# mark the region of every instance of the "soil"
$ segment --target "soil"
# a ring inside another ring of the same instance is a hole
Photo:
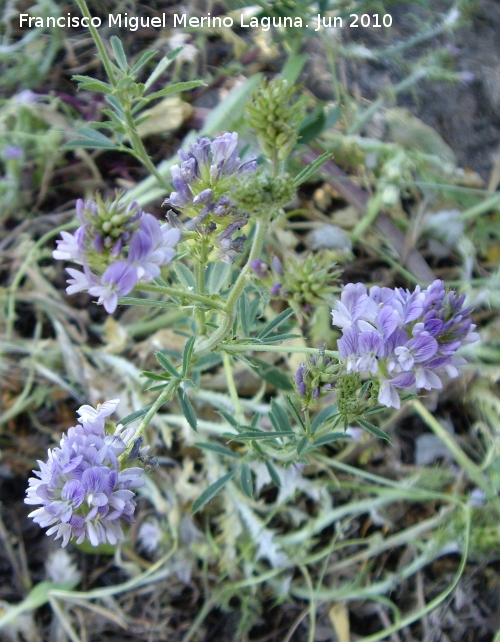
[[[408,73],[408,67],[418,54],[444,45],[449,53],[449,67],[465,74],[462,83],[420,81],[418,90],[407,91],[398,97],[397,105],[409,108],[412,113],[437,130],[456,154],[459,166],[473,170],[487,180],[499,151],[500,134],[500,4],[495,0],[480,0],[471,4],[466,25],[452,34],[442,34],[413,49],[409,58],[395,58],[374,63],[370,61],[346,64],[345,71],[349,86],[353,89],[357,87],[362,97],[372,100],[389,81],[394,84],[403,79],[402,66]],[[346,38],[369,47],[380,47],[398,43],[414,31],[415,19],[424,23],[429,17],[429,9],[418,5],[405,4],[390,5],[393,22],[390,41],[373,29],[355,31],[351,29],[344,30]],[[309,41],[309,51],[313,57],[305,76],[309,88],[321,99],[332,100],[331,79],[323,56],[318,55],[317,41]],[[437,9],[449,10],[449,3],[433,3],[431,9],[434,16]]]

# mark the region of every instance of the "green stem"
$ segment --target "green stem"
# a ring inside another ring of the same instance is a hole
[[[311,578],[306,566],[301,564],[299,568],[303,576],[307,586],[309,594],[309,620],[310,622],[308,638],[308,642],[314,642],[315,638],[316,618],[316,604],[315,593]]]
[[[137,128],[133,118],[129,104],[126,105],[118,92],[117,96],[123,109],[124,114],[132,147],[136,156],[156,179],[159,185],[169,191],[169,185],[163,178],[150,158],[137,131]],[[109,56],[97,29],[92,24],[91,15],[85,0],[75,0],[83,16],[89,19],[89,30],[95,43],[111,84],[115,90],[118,84],[113,67],[115,67]]]
[[[250,343],[246,344],[221,344],[220,349],[230,353],[238,353],[251,351],[262,352],[282,352],[317,355],[322,354],[338,359],[338,352],[331,350],[322,350],[318,348],[293,346],[273,345],[264,345]]]
[[[80,9],[82,15],[88,19],[89,29],[90,32],[98,50],[99,54],[106,71],[108,77],[113,87],[116,87],[117,82],[113,68],[113,64],[105,48],[102,40],[96,28],[92,23],[92,17],[87,5],[86,0],[75,0]]]
[[[126,123],[131,144],[136,156],[156,179],[159,185],[168,191],[170,191],[170,187],[168,183],[159,172],[149,156],[146,150],[139,134],[130,109],[130,105],[122,105]]]
[[[143,433],[151,420],[161,407],[171,396],[180,382],[181,379],[173,378],[164,390],[153,404],[150,409],[144,417],[137,429],[126,450],[123,454],[119,456],[119,460],[122,461],[126,460],[133,447],[134,443]]]
[[[250,268],[251,262],[260,255],[271,218],[273,212],[271,210],[263,220],[258,219],[250,253],[247,261],[236,281],[226,302],[225,310],[226,316],[217,330],[209,337],[199,342],[194,351],[194,355],[199,357],[210,352],[223,341],[230,332],[233,326],[236,314],[236,305],[241,294],[246,284],[246,274]]]
[[[349,236],[353,243],[357,242],[374,223],[376,221],[377,217],[381,210],[383,202],[382,201],[382,190],[370,199],[365,213],[362,219],[357,224]]]
[[[487,481],[481,470],[463,451],[453,437],[427,409],[423,405],[419,400],[413,400],[412,404],[421,418],[434,433],[445,445],[452,454],[456,461],[476,484],[482,489],[497,511],[500,515],[500,500]]]
[[[145,291],[165,294],[171,297],[175,297],[203,304],[210,308],[224,311],[225,307],[224,303],[207,296],[167,286],[162,286],[158,285],[141,283],[142,284],[137,285],[135,289]]]
[[[205,267],[201,260],[195,260],[195,274],[196,288],[198,295],[204,296],[205,286]],[[200,335],[206,335],[205,317],[205,313],[203,309],[197,307],[196,311],[196,315],[198,331]]]
[[[461,217],[462,221],[469,221],[474,219],[483,214],[496,208],[500,205],[500,194],[497,193],[490,198],[462,212]]]
[[[255,233],[252,244],[251,250],[247,261],[236,281],[227,300],[226,307],[226,312],[234,311],[238,300],[246,284],[246,275],[250,267],[252,261],[260,256],[262,248],[269,226],[271,218],[273,212],[272,211],[262,220],[257,220]]]
[[[223,353],[222,357],[228,390],[234,407],[235,415],[236,420],[241,423],[244,423],[244,412],[240,400],[233,375],[231,357],[227,353]]]

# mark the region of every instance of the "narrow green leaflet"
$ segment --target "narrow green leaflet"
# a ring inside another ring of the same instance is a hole
[[[151,371],[142,371],[141,376],[145,377],[153,381],[168,381],[170,378],[170,376],[165,374],[158,374]]]
[[[249,321],[251,325],[253,324],[258,314],[260,305],[261,305],[261,296],[256,296],[250,305],[249,317]]]
[[[265,463],[266,466],[272,481],[277,487],[281,487],[281,480],[276,470],[268,460],[266,458]]]
[[[64,145],[63,149],[78,147],[98,148],[107,149],[114,149],[118,147],[113,141],[97,131],[88,127],[77,130],[76,134],[84,137],[69,142]]]
[[[205,85],[203,81],[194,80],[194,81],[179,82],[174,84],[167,87],[162,90],[155,92],[147,96],[146,99],[149,101],[157,98],[169,96],[169,95],[181,92],[186,91]]]
[[[381,412],[385,410],[387,410],[387,406],[386,406],[380,404],[363,412],[365,413],[362,414],[367,415],[376,414]]]
[[[336,404],[323,408],[313,420],[311,426],[311,430],[313,434],[319,427],[320,427],[329,419],[339,414],[338,413],[338,408]]]
[[[327,161],[332,157],[332,152],[326,152],[320,156],[312,163],[303,170],[295,177],[294,182],[294,186],[297,187],[307,180],[311,176]]]
[[[148,387],[147,390],[148,391],[155,391],[164,390],[168,385],[168,383],[164,383],[166,384],[160,384]]]
[[[148,406],[132,413],[128,415],[124,418],[119,421],[121,425],[125,426],[142,417],[147,414],[147,412],[152,408],[152,404]]]
[[[182,49],[182,47],[178,47],[163,58],[159,62],[155,68],[146,81],[145,86],[145,90],[149,89],[152,85],[164,72],[169,66]]]
[[[254,432],[244,432],[238,435],[231,435],[232,439],[237,441],[240,440],[244,440],[244,441],[253,439],[257,440],[270,439],[275,439],[279,437],[290,436],[297,436],[293,431],[288,432],[280,431],[273,432],[269,431],[270,432],[264,431]]]
[[[305,432],[306,428],[301,416],[299,412],[295,406],[291,398],[287,395],[285,395],[285,399],[292,415],[294,416],[297,421],[302,427]]]
[[[192,273],[186,266],[181,263],[176,262],[174,265],[174,270],[177,277],[182,285],[189,290],[196,291],[196,286],[195,279]]]
[[[155,352],[155,356],[160,365],[168,372],[174,377],[179,378],[179,373],[173,365],[161,351]]]
[[[293,309],[289,309],[282,312],[274,319],[265,326],[262,331],[258,334],[258,338],[263,340],[264,339],[287,320],[293,313]]]
[[[236,471],[231,471],[219,479],[208,487],[198,498],[193,504],[192,509],[193,514],[199,510],[215,496],[226,484],[235,474]]]
[[[238,428],[238,423],[234,417],[227,412],[221,409],[217,409],[219,410],[217,411],[229,424],[235,428]]]
[[[61,149],[72,149],[82,147],[90,149],[119,149],[119,146],[115,145],[111,140],[107,143],[96,141],[92,141],[89,139],[75,139],[63,145]]]
[[[182,377],[185,378],[188,374],[191,363],[192,354],[194,348],[195,338],[194,336],[189,338],[185,345],[183,353],[182,373]]]
[[[331,432],[333,433],[328,433],[319,437],[314,443],[311,447],[310,450],[318,446],[320,446],[342,439],[350,439],[349,435],[342,432]]]
[[[255,367],[253,371],[261,377],[265,381],[269,383],[278,389],[290,391],[294,389],[289,376],[274,366],[266,362],[254,357],[248,357],[248,359]]]
[[[244,493],[249,497],[253,497],[253,488],[252,475],[248,464],[244,463],[241,466],[240,475],[240,479],[241,487]]]
[[[244,291],[238,302],[238,316],[240,325],[243,331],[245,337],[250,337],[250,314],[248,298]]]
[[[286,79],[291,84],[295,83],[299,77],[302,70],[309,57],[305,54],[296,54],[290,56],[283,67],[281,73],[282,77]]]
[[[193,407],[189,398],[180,387],[178,391],[178,396],[182,411],[186,419],[191,427],[197,432],[197,420],[194,411]]]
[[[218,294],[222,288],[226,285],[231,273],[231,266],[228,264],[220,261],[215,263],[210,263],[207,278],[207,289],[210,294]]]
[[[362,386],[358,394],[358,398],[360,398],[361,399],[366,393],[371,384],[371,381],[366,381]]]
[[[295,334],[281,334],[275,335],[267,336],[265,340],[265,344],[279,343],[283,341],[302,337],[301,335]],[[284,346],[282,351],[286,351],[286,346]],[[255,340],[256,343],[261,343],[259,340]]]
[[[261,413],[258,412],[253,415],[251,422],[251,428],[254,429],[258,429],[258,426],[260,422],[261,416],[262,416]]]
[[[120,40],[117,36],[111,36],[110,41],[113,51],[115,59],[122,71],[127,72],[129,67],[127,61],[125,52],[122,44]]]
[[[101,93],[108,94],[112,93],[113,89],[110,85],[102,81],[93,78],[89,76],[81,75],[73,75],[72,78],[74,81],[78,82],[78,88],[82,90],[86,90]]]
[[[223,446],[218,444],[214,444],[202,442],[195,442],[195,446],[199,448],[212,451],[222,455],[227,456],[234,458],[239,459],[238,454]]]
[[[369,432],[372,434],[389,442],[391,442],[389,435],[382,430],[376,426],[367,421],[362,419],[357,419],[358,423]]]
[[[299,455],[305,452],[309,444],[309,436],[303,436],[299,441],[297,445],[297,452]]]
[[[123,121],[125,118],[124,113],[121,105],[117,98],[114,96],[106,96],[105,100],[117,113],[117,114],[121,116]]]
[[[274,416],[277,425],[277,429],[287,432],[292,431],[292,427],[287,413],[285,409],[274,399],[273,399],[271,403],[272,412],[268,414]]]
[[[132,68],[130,73],[134,77],[145,64],[146,64],[156,55],[157,51],[146,51],[140,56]]]

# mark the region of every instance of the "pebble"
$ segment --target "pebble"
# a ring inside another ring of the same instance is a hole
[[[325,249],[335,250],[341,253],[349,254],[352,250],[352,242],[341,228],[335,225],[329,225],[327,224],[312,231],[307,238],[309,245],[312,250]]]

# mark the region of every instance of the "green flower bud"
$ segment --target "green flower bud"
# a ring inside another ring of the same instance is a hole
[[[271,294],[287,301],[294,310],[300,315],[309,318],[314,314],[316,308],[321,305],[331,305],[334,293],[340,292],[339,279],[342,273],[334,261],[332,252],[325,250],[315,253],[311,253],[305,258],[286,257],[282,263],[275,257],[273,264],[273,274],[268,276],[269,285],[279,283],[281,287],[274,294],[271,287]]]
[[[319,355],[309,357],[305,363],[300,364],[295,377],[295,381],[298,393],[304,406],[309,407],[315,403],[322,397],[326,395],[331,394],[337,382],[342,366],[336,361],[320,352]]]
[[[230,197],[236,204],[237,209],[252,215],[257,216],[263,213],[268,212],[270,208],[277,210],[284,206],[293,199],[295,192],[293,181],[290,175],[286,173],[274,177],[266,171],[261,170],[254,173],[247,173],[239,175],[234,182],[230,192]]]
[[[361,376],[357,373],[349,373],[340,377],[336,387],[337,397],[337,403],[340,414],[347,418],[356,416],[361,414],[364,406],[358,394],[362,384]]]
[[[274,162],[286,160],[297,141],[298,135],[298,127],[304,116],[304,104],[301,99],[292,104],[292,96],[295,88],[282,78],[278,77],[269,82],[264,81],[261,86],[254,94],[252,103],[247,108],[250,125],[255,131],[264,154]]]

